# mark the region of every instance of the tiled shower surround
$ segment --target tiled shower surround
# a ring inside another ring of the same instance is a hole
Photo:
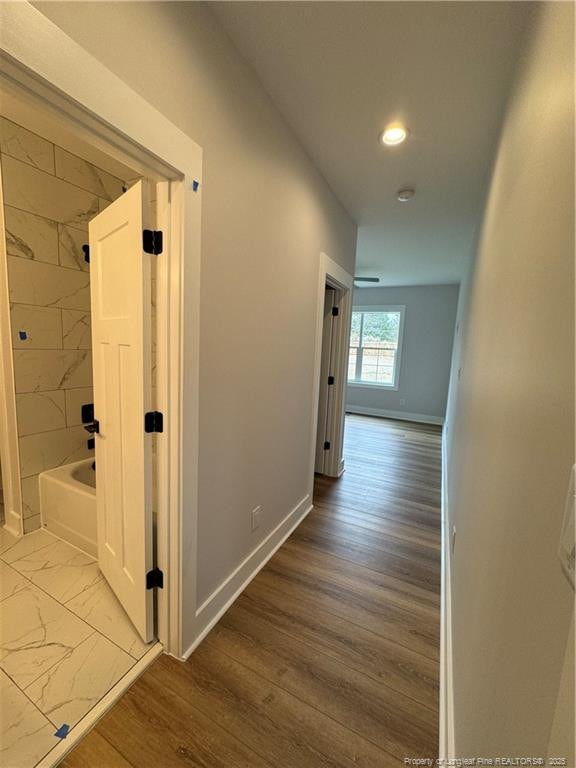
[[[2,169],[18,429],[25,533],[40,527],[38,474],[44,470],[85,458],[93,454],[87,447],[88,435],[81,425],[81,404],[92,402],[92,378],[89,265],[85,262],[82,245],[88,241],[88,222],[110,202],[123,194],[123,181],[4,118],[0,118],[0,161]]]

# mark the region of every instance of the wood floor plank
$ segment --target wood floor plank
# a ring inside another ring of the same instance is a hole
[[[145,674],[122,698],[114,708],[98,725],[98,730],[117,750],[130,757],[131,762],[139,768],[178,768],[191,765],[205,768],[269,768],[270,763],[252,751],[218,724],[213,718],[209,718],[195,707],[193,697],[188,694],[182,697],[178,691],[168,690],[164,681],[151,674]]]
[[[354,589],[347,589],[330,582],[320,582],[304,573],[298,573],[293,569],[286,569],[274,562],[266,570],[261,573],[260,584],[270,586],[275,591],[278,601],[285,594],[304,601],[312,607],[317,606],[337,616],[347,619],[384,637],[435,660],[439,659],[439,619],[432,618],[427,619],[420,614],[406,610],[380,599],[378,595],[368,598]]]
[[[439,541],[430,547],[430,542],[423,543],[419,541],[413,531],[405,530],[403,537],[395,536],[393,524],[388,521],[382,523],[380,527],[372,524],[367,519],[363,525],[355,518],[347,517],[329,512],[324,509],[315,510],[314,517],[305,519],[298,530],[302,532],[307,532],[311,529],[340,539],[344,541],[354,541],[363,545],[372,546],[383,553],[388,553],[407,558],[412,562],[416,561],[437,570],[439,562]]]
[[[277,599],[279,594],[258,583],[253,583],[239,600],[239,606],[251,615],[262,618],[281,631],[302,640],[345,665],[371,677],[375,680],[437,711],[438,707],[438,663],[358,625],[322,610],[316,605],[312,606],[283,594],[282,600]]]
[[[298,529],[300,536],[316,535],[335,540],[344,544],[357,544],[362,547],[368,547],[381,557],[385,566],[388,556],[407,559],[411,565],[416,565],[438,577],[439,567],[439,548],[433,548],[419,543],[413,539],[409,540],[401,539],[373,529],[364,527],[350,520],[343,520],[333,515],[322,513],[314,515],[313,519],[305,519]]]
[[[417,586],[425,587],[439,591],[440,583],[440,575],[439,568],[430,568],[423,564],[406,558],[393,552],[381,552],[364,537],[361,541],[358,536],[350,535],[345,539],[338,535],[327,531],[319,527],[313,527],[309,525],[298,529],[293,534],[294,538],[312,547],[335,555],[342,559],[361,565]]]
[[[377,613],[380,605],[396,605],[409,613],[419,617],[431,613],[438,621],[439,594],[435,591],[403,581],[363,566],[339,558],[332,554],[311,548],[291,537],[284,545],[263,573],[272,572],[307,575],[321,584],[333,585],[339,588],[349,589],[376,602],[372,607]]]
[[[346,471],[340,479],[315,478],[315,509],[268,563],[185,664],[164,655],[155,662],[62,764],[67,768],[358,768],[399,768],[407,757],[438,757],[438,673],[440,610],[440,527],[441,429],[434,427],[349,415],[346,420]]]
[[[271,624],[238,605],[234,611],[230,611],[209,635],[208,644],[235,659],[248,668],[382,748],[402,760],[408,752],[427,757],[436,747],[438,713],[367,675],[337,661],[322,651],[276,629]]]
[[[170,690],[194,701],[195,705],[259,754],[265,754],[269,761],[284,768],[303,768],[367,766],[397,766],[397,759],[334,720],[227,655],[216,650],[207,641],[198,648],[192,661],[184,665],[166,655],[156,661],[149,673]]]
[[[360,499],[352,493],[346,501],[335,498],[331,498],[329,494],[317,494],[315,501],[321,508],[340,509],[365,513],[393,521],[413,524],[424,530],[434,533],[439,531],[440,513],[439,507],[432,505],[415,502],[410,499],[399,497],[393,494],[387,494],[380,491],[371,494],[366,490],[366,495]]]
[[[128,761],[96,730],[92,730],[82,741],[79,747],[73,750],[60,764],[61,768],[94,768],[97,766],[108,768],[135,768],[134,764]]]
[[[343,508],[336,505],[326,506],[317,502],[314,507],[316,519],[322,520],[323,518],[337,522],[341,521],[385,536],[393,541],[414,543],[421,547],[430,548],[438,552],[441,546],[440,537],[436,530],[427,528],[408,522],[398,522],[382,516],[362,510]]]

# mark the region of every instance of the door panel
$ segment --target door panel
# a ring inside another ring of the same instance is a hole
[[[322,474],[324,470],[325,455],[324,442],[331,440],[327,433],[327,428],[331,394],[331,388],[328,384],[328,377],[331,373],[330,369],[334,319],[332,312],[336,293],[334,289],[326,286],[323,319],[321,362],[318,415],[317,442],[316,449],[315,472]]]
[[[89,223],[91,269],[92,333],[94,369],[94,402],[95,416],[99,423],[99,434],[95,435],[97,489],[98,553],[100,569],[142,637],[147,642],[153,639],[153,593],[146,588],[146,574],[153,566],[152,477],[151,436],[144,432],[144,415],[151,407],[151,353],[150,312],[151,308],[150,255],[143,252],[142,242],[145,214],[142,182],[138,182]]]

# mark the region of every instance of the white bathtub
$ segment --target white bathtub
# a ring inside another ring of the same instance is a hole
[[[42,523],[48,530],[93,556],[97,558],[97,537],[95,472],[92,468],[93,459],[87,459],[42,472],[39,476],[40,503]]]

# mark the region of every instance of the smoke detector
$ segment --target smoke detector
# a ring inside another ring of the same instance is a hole
[[[397,191],[397,200],[401,202],[406,202],[410,200],[414,197],[415,193],[415,188],[403,188]]]

